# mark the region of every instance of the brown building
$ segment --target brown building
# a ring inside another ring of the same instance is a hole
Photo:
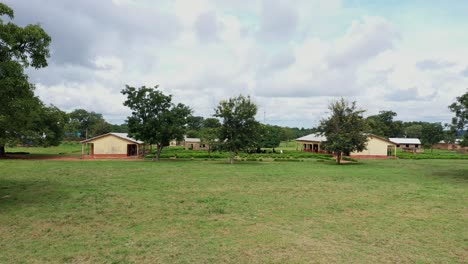
[[[207,150],[209,149],[208,144],[206,144],[202,143],[200,138],[185,138],[184,145],[185,149],[188,150]]]
[[[460,142],[460,140],[458,138],[455,143],[447,143],[444,141],[440,141],[440,142],[433,145],[432,147],[433,149],[450,150],[463,150],[468,149],[468,147],[463,147],[459,144]]]

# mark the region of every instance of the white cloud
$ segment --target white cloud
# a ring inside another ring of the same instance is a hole
[[[126,83],[133,86],[153,86],[158,84],[165,93],[173,94],[175,101],[189,104],[198,115],[210,116],[219,100],[242,93],[251,95],[261,108],[257,118],[262,121],[265,110],[267,122],[312,127],[326,113],[328,104],[334,97],[343,96],[358,101],[358,105],[369,110],[367,114],[374,114],[381,110],[394,110],[402,120],[448,120],[451,115],[446,107],[468,87],[468,47],[451,42],[463,43],[466,28],[425,28],[411,34],[395,20],[360,11],[346,9],[340,1],[298,0],[293,3],[281,0],[269,1],[230,0],[151,1],[114,0],[110,2],[88,0],[69,2],[53,0],[46,6],[41,0],[32,0],[27,3],[11,0],[6,2],[17,10],[16,17],[29,22],[40,22],[53,38],[52,55],[49,67],[39,71],[28,70],[32,81],[37,83],[37,94],[47,103],[52,103],[66,110],[81,108],[99,112],[114,122],[122,122],[129,112],[122,104],[124,99],[120,92]]]

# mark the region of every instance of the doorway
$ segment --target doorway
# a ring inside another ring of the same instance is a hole
[[[128,144],[127,147],[127,156],[137,156],[137,145],[135,144]]]

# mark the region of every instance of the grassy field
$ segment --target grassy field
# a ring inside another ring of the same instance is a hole
[[[468,263],[468,222],[468,162],[464,160],[393,160],[367,161],[339,166],[331,163],[312,160],[298,163],[280,162],[244,162],[232,165],[219,161],[38,161],[2,160],[0,166],[0,263],[41,263],[45,262],[66,263],[130,263],[134,262],[161,263],[196,263],[219,262],[242,263],[308,263],[312,262],[369,263]]]
[[[46,147],[7,147],[5,151],[12,153],[18,152],[22,153],[24,152],[29,153],[34,156],[34,155],[38,155],[69,156],[74,156],[78,157],[81,156],[81,144],[78,142],[65,142],[58,146]]]

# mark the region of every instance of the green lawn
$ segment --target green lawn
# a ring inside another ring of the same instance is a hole
[[[164,263],[205,263],[209,262],[254,263],[266,262],[283,263],[337,262],[342,263],[468,263],[468,222],[468,162],[464,160],[395,160],[367,161],[339,166],[331,163],[312,160],[304,162],[243,162],[233,165],[218,161],[167,161],[163,162],[133,161],[42,161],[2,160],[0,166],[0,263],[41,263],[45,262],[94,263],[129,263],[133,262]]]
[[[49,156],[53,155],[54,156],[74,156],[78,157],[81,156],[81,143],[77,142],[65,142],[58,146],[46,147],[6,147],[6,151],[10,153],[20,152],[21,153],[26,152],[24,153],[29,153],[34,156],[38,155],[43,156],[47,155]]]

